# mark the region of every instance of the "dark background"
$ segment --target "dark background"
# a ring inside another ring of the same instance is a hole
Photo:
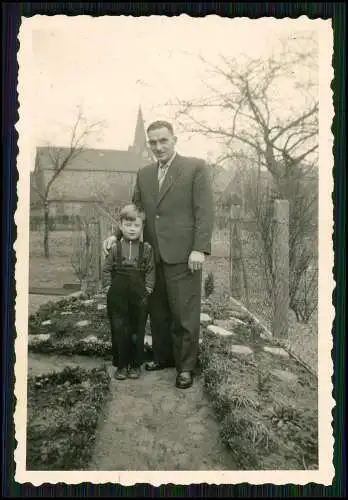
[[[2,374],[4,391],[2,418],[2,496],[7,497],[69,496],[78,497],[132,497],[183,497],[187,496],[206,497],[216,496],[223,497],[300,497],[323,496],[344,497],[346,492],[346,481],[344,471],[347,467],[345,461],[346,429],[344,425],[347,419],[343,390],[345,351],[345,267],[346,127],[344,118],[346,78],[346,8],[343,2],[336,3],[296,2],[291,4],[283,3],[223,3],[219,2],[193,3],[146,3],[128,2],[110,3],[54,2],[46,3],[36,2],[16,3],[2,2],[2,125],[3,162],[2,189],[2,295]],[[333,243],[335,251],[335,264],[334,275],[337,286],[332,298],[336,311],[336,316],[333,327],[334,347],[332,354],[334,363],[334,395],[337,407],[333,410],[335,445],[334,459],[336,475],[332,486],[328,487],[312,484],[304,486],[288,485],[280,487],[271,485],[252,486],[247,484],[219,486],[202,485],[184,486],[167,485],[156,488],[149,485],[137,485],[133,487],[124,487],[112,484],[96,485],[88,483],[70,486],[63,484],[35,487],[30,484],[21,485],[14,481],[15,468],[14,457],[15,446],[13,416],[15,406],[14,389],[14,366],[15,362],[14,347],[15,332],[14,321],[15,282],[14,275],[16,257],[12,247],[16,237],[14,218],[17,203],[16,186],[18,178],[16,169],[17,135],[14,125],[18,119],[16,90],[18,69],[17,58],[18,43],[17,39],[21,16],[66,14],[71,15],[162,15],[172,16],[184,13],[196,17],[214,14],[226,17],[242,17],[257,18],[267,16],[280,18],[306,15],[310,18],[332,19],[334,34],[334,52],[333,63],[335,74],[333,82],[335,116],[332,129],[335,137],[334,148],[334,228]]]

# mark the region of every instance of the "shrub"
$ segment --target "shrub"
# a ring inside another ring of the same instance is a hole
[[[213,294],[214,290],[214,276],[212,272],[209,272],[209,273],[205,279],[204,283],[205,297],[206,298]]]

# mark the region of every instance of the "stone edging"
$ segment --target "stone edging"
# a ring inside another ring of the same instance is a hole
[[[318,377],[314,370],[294,354],[285,343],[273,338],[271,331],[262,323],[258,317],[237,300],[231,296],[229,296],[229,300],[232,306],[237,306],[240,310],[246,314],[246,316],[252,319],[252,321],[260,327],[264,333],[264,338],[267,338],[274,346],[285,350],[288,354],[291,357],[297,362],[303,366],[310,374],[316,378]],[[85,295],[84,291],[78,291],[67,295],[59,300],[66,300],[70,298],[77,297],[77,298]],[[146,348],[151,350],[152,344],[152,339],[146,334],[145,340],[145,344]],[[201,321],[201,326],[206,326],[213,325],[213,321],[209,322],[206,320]],[[231,316],[233,317],[233,312],[231,312]],[[202,319],[202,313],[201,316]]]
[[[281,341],[274,338],[271,331],[262,323],[258,317],[237,300],[231,296],[229,298],[231,304],[236,305],[251,318],[252,318],[255,323],[264,331],[265,335],[275,346],[283,348],[294,360],[300,364],[310,373],[317,378],[318,376],[316,372],[306,363],[293,353],[289,347],[286,343]]]

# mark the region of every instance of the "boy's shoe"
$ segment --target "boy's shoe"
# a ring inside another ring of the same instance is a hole
[[[130,368],[128,371],[128,378],[133,379],[138,379],[140,376],[140,369],[138,368]]]
[[[122,369],[117,369],[115,373],[114,378],[118,380],[123,380],[127,379],[127,369],[125,368],[120,368]]]

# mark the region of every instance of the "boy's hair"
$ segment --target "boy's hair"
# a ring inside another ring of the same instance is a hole
[[[151,130],[155,130],[161,128],[167,128],[173,136],[174,134],[174,130],[172,124],[166,121],[162,120],[158,120],[158,121],[153,122],[149,125],[147,129],[147,133],[151,131]]]
[[[136,218],[140,218],[143,223],[145,219],[145,215],[144,212],[139,209],[136,205],[132,204],[127,204],[129,205],[124,206],[120,212],[119,217],[120,223],[121,223],[125,220],[130,221],[134,221]]]

